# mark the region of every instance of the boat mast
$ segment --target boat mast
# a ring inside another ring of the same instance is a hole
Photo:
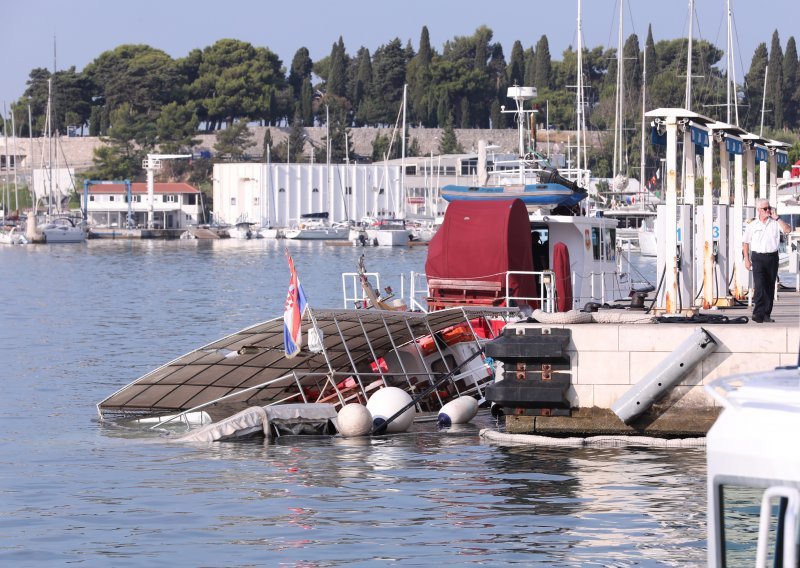
[[[684,105],[687,110],[691,110],[692,82],[692,63],[693,41],[693,31],[694,9],[694,0],[689,0],[689,32],[688,39],[687,62],[685,97],[685,103]]]
[[[53,175],[52,168],[53,153],[52,148],[52,111],[51,107],[52,103],[52,77],[48,79],[48,99],[46,111],[46,132],[48,143],[48,181],[47,190],[48,195],[47,204],[47,214],[52,216],[52,193],[53,195],[52,178]]]
[[[33,188],[31,195],[33,213],[34,219],[37,212],[37,201],[35,184],[33,182],[33,147],[32,124],[32,113],[30,104],[28,105],[29,125],[29,154],[30,158],[31,180],[31,185]]]
[[[646,100],[647,54],[647,49],[645,49],[643,56],[642,90],[642,115],[640,149],[640,177],[639,192],[640,190],[639,202],[643,205],[642,197],[647,194],[645,185],[645,122]]]
[[[733,48],[732,19],[732,13],[730,4],[730,0],[727,0],[727,49],[726,68],[727,85],[726,89],[727,93],[727,123],[731,125],[731,106],[734,106],[735,118],[735,125],[739,126],[738,105],[736,100],[735,89],[736,82],[735,75],[735,66]],[[733,93],[730,86],[733,85]]]
[[[617,69],[616,92],[617,96],[615,108],[616,121],[615,124],[615,135],[613,165],[613,176],[619,174],[623,166],[623,151],[624,140],[623,135],[624,127],[623,123],[624,77],[623,36],[623,20],[624,0],[620,0],[619,5],[618,46],[617,55]]]
[[[584,117],[583,94],[582,55],[582,29],[581,6],[581,0],[578,0],[577,31],[577,71],[576,114],[577,122],[576,126],[577,134],[576,176],[576,180],[581,186],[582,170],[582,130],[585,125]],[[547,126],[549,136],[549,123]]]
[[[406,219],[406,206],[405,183],[405,162],[406,140],[406,110],[407,84],[404,83],[402,104],[403,106],[402,125],[401,140],[401,170],[400,181],[401,185],[399,193],[401,201],[399,209],[401,214],[401,218]]]
[[[329,107],[326,103],[326,169],[328,201],[328,209],[331,221],[334,213],[333,209],[334,205],[332,185],[331,164],[331,148],[329,112]],[[312,147],[312,162],[313,160],[313,145]]]
[[[768,65],[765,66],[764,83],[762,95],[762,104],[761,115],[759,136],[763,136],[763,129],[765,109],[766,89],[767,85],[768,69]]]
[[[14,113],[12,108],[11,119],[12,135],[13,139],[14,151],[14,181],[15,203],[15,209],[17,210],[17,214],[19,214],[19,198],[17,174],[18,157],[17,144],[17,139],[15,123]],[[4,115],[5,113],[5,102],[4,104]]]

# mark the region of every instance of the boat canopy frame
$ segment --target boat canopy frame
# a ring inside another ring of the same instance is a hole
[[[353,389],[366,400],[370,389],[402,382],[405,390],[412,386],[402,357],[398,357],[400,371],[383,368],[380,362],[388,353],[415,342],[416,352],[424,364],[428,377],[416,371],[412,375],[433,381],[437,374],[427,364],[419,345],[421,340],[460,325],[468,325],[475,340],[479,338],[471,322],[481,318],[507,319],[518,314],[517,308],[464,306],[429,313],[363,309],[308,309],[301,323],[303,337],[312,336],[316,341],[304,343],[297,357],[286,359],[284,351],[284,323],[282,317],[259,323],[217,340],[183,355],[142,376],[97,404],[100,420],[134,418],[177,413],[174,418],[203,409],[216,421],[250,406],[265,406],[289,402],[331,402],[344,405],[347,398],[341,380],[354,379]],[[433,340],[448,373],[450,369],[439,341]]]

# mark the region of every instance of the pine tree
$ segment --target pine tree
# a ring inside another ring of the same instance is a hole
[[[441,137],[439,143],[439,154],[445,155],[448,154],[456,154],[463,153],[463,149],[458,140],[453,127],[453,118],[451,113],[441,134]]]

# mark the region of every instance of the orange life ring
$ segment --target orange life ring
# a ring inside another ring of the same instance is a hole
[[[589,229],[585,229],[584,235],[585,239],[585,247],[587,250],[591,248],[591,242],[590,233]]]

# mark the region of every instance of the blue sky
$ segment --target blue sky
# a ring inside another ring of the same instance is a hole
[[[58,69],[75,66],[79,71],[101,53],[124,43],[140,43],[161,49],[173,57],[184,57],[192,48],[203,48],[222,38],[234,38],[272,49],[288,67],[297,48],[307,46],[314,61],[327,55],[340,34],[350,56],[362,45],[372,51],[396,37],[417,47],[422,26],[427,24],[433,46],[440,51],[444,42],[456,36],[471,35],[480,24],[489,26],[509,57],[514,40],[519,39],[526,48],[535,44],[543,34],[547,34],[553,59],[560,59],[563,49],[576,44],[577,0],[527,0],[516,10],[495,11],[493,2],[468,0],[405,0],[398,2],[347,0],[340,2],[309,0],[298,2],[220,0],[140,0],[131,2],[112,0],[9,0],[2,11],[0,104],[8,105],[23,94],[28,74],[35,67],[53,68],[53,41],[56,37]],[[790,34],[800,41],[800,0],[730,0],[733,9],[737,80],[749,65],[757,43],[765,42],[769,48],[772,32],[778,29],[783,49]],[[624,34],[637,33],[643,43],[650,23],[656,41],[688,36],[688,0],[625,0]],[[616,47],[619,0],[583,0],[583,35],[586,46]],[[726,0],[695,0],[694,37],[709,40],[724,49],[726,42]]]

